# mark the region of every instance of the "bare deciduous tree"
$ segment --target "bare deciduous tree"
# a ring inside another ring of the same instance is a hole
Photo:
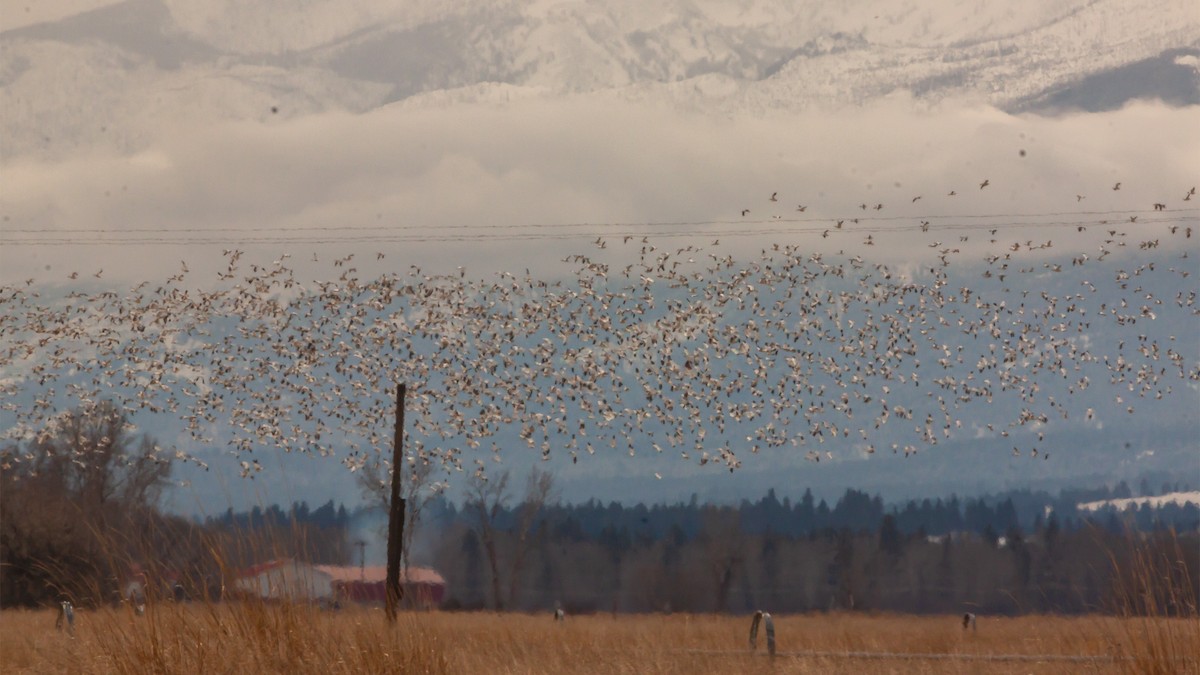
[[[118,561],[142,557],[140,542],[155,529],[156,507],[170,475],[171,461],[149,437],[134,438],[123,412],[116,405],[105,401],[59,415],[53,424],[24,448],[11,446],[0,453],[0,552],[5,568],[3,595],[7,601],[22,603],[36,601],[51,588],[71,594],[103,594],[117,572]]]
[[[401,495],[405,503],[405,519],[401,563],[402,569],[409,569],[411,544],[420,521],[422,510],[435,497],[442,492],[443,484],[433,480],[434,464],[419,448],[417,454],[408,456],[400,472]],[[386,514],[390,509],[390,499],[391,463],[381,453],[375,461],[364,464],[358,475],[357,481],[364,496],[380,505]],[[386,540],[386,524],[381,534]]]
[[[58,418],[56,427],[33,442],[28,472],[54,482],[61,491],[73,498],[86,513],[103,516],[109,508],[134,509],[155,507],[170,474],[170,459],[160,454],[153,440],[143,435],[135,450],[125,415],[114,404],[105,401],[88,408],[69,411]]]
[[[703,514],[704,528],[702,540],[707,565],[711,571],[714,588],[715,609],[720,613],[726,610],[729,593],[735,579],[735,575],[744,562],[744,538],[741,533],[738,513],[731,509],[716,507],[707,507]]]
[[[496,531],[496,521],[508,498],[508,488],[509,472],[505,470],[491,477],[481,474],[475,474],[468,486],[465,507],[475,515],[476,531],[483,546],[489,572],[492,607],[496,610],[503,610],[503,600],[500,593],[500,574],[497,550]]]
[[[517,522],[514,534],[515,540],[509,581],[508,602],[510,607],[514,606],[526,557],[530,544],[529,537],[531,529],[542,509],[551,499],[554,493],[552,475],[548,472],[538,470],[535,466],[529,474],[524,498],[517,510]]]
[[[535,467],[531,470],[522,502],[516,510],[516,520],[511,533],[512,543],[509,563],[507,596],[501,595],[502,575],[500,566],[498,517],[511,497],[509,490],[510,473],[506,470],[490,477],[477,473],[468,486],[466,508],[474,514],[476,531],[482,543],[489,568],[492,606],[499,611],[516,602],[526,554],[530,545],[529,534],[542,508],[554,495],[552,475]]]

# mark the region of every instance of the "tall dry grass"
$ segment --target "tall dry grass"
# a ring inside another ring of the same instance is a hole
[[[601,615],[569,617],[562,623],[547,615],[476,613],[404,613],[395,627],[387,626],[381,610],[356,607],[333,612],[305,605],[249,603],[158,603],[139,618],[132,611],[108,609],[78,611],[75,637],[55,631],[53,610],[0,612],[0,671],[7,673],[514,673],[879,673],[1037,673],[1142,671],[1143,661],[1136,658],[1145,628],[1172,634],[1174,653],[1154,652],[1163,672],[1197,672],[1200,636],[1195,619],[1031,616],[1011,618],[979,617],[977,631],[963,631],[960,617],[846,614],[776,616],[780,656],[769,660],[761,643],[756,656],[747,645],[751,617],[706,615]]]
[[[1126,531],[1123,546],[1118,550],[1110,550],[1110,561],[1114,570],[1114,612],[1125,619],[1121,622],[1125,635],[1118,654],[1129,661],[1133,672],[1149,674],[1166,674],[1179,672],[1179,663],[1190,662],[1194,672],[1200,672],[1200,667],[1195,660],[1200,654],[1200,587],[1192,577],[1187,558],[1199,556],[1200,552],[1185,549],[1174,530],[1146,535],[1132,531]]]
[[[304,605],[249,603],[214,604],[162,603],[151,605],[142,617],[127,609],[77,610],[75,637],[54,630],[54,611],[6,611],[0,614],[0,664],[4,672],[155,673],[452,673],[439,634],[424,628],[416,615],[406,615],[393,627],[386,626],[380,611],[329,612]]]
[[[767,659],[761,638],[757,655],[749,650],[750,616],[694,615],[578,615],[557,623],[550,614],[403,613],[396,625],[387,625],[381,610],[354,606],[335,611],[313,605],[246,600],[230,602],[176,602],[152,596],[145,615],[138,616],[127,603],[77,609],[74,636],[55,630],[55,610],[7,610],[0,613],[0,672],[6,673],[493,673],[570,675],[600,673],[927,673],[1200,672],[1200,614],[1187,556],[1192,555],[1173,537],[1146,538],[1132,533],[1126,544],[1111,553],[1117,581],[1115,613],[1107,616],[978,617],[977,630],[963,630],[960,616],[917,616],[853,613],[775,615],[779,657]],[[250,552],[240,552],[224,541],[203,542],[216,577],[230,581],[241,557],[259,559],[284,552],[269,541],[255,541]],[[106,598],[102,588],[88,589],[87,596]],[[114,559],[113,569],[130,561]],[[213,597],[202,591],[190,597]]]

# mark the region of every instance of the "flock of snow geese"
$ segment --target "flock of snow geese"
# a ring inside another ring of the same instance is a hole
[[[244,476],[262,472],[262,452],[273,449],[337,457],[353,471],[391,448],[395,384],[407,383],[408,461],[439,463],[450,471],[485,472],[489,461],[520,450],[577,461],[595,452],[664,453],[733,470],[750,454],[780,448],[820,462],[842,452],[916,454],[951,438],[1007,437],[1017,455],[1048,458],[1043,433],[1057,425],[1087,424],[1180,395],[1194,397],[1200,377],[1192,210],[1154,207],[1160,218],[1085,216],[1060,223],[1057,241],[1032,241],[1000,226],[970,225],[954,245],[936,240],[946,231],[924,220],[890,234],[875,226],[851,252],[816,249],[830,234],[853,235],[860,222],[846,217],[807,235],[741,255],[719,244],[666,245],[651,233],[585,240],[551,275],[505,271],[478,278],[463,269],[434,274],[418,267],[361,275],[357,268],[388,264],[383,253],[339,257],[310,281],[287,256],[252,263],[242,250],[226,250],[217,279],[196,279],[186,264],[166,280],[140,283],[126,291],[75,285],[57,295],[35,280],[0,287],[0,410],[9,442],[21,444],[5,461],[23,462],[65,409],[111,401],[132,420],[164,415],[187,431],[164,453],[203,464],[201,449],[220,448],[236,456]],[[889,237],[921,238],[922,260],[899,266],[870,259],[868,247]]]

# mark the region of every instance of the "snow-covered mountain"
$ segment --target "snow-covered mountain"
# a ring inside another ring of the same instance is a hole
[[[323,111],[361,112],[398,101],[437,107],[468,102],[565,95],[608,96],[730,115],[860,105],[902,90],[927,103],[963,99],[1013,110],[1054,108],[1111,109],[1133,98],[1160,98],[1176,104],[1200,103],[1200,13],[1189,0],[1074,0],[1063,2],[967,3],[869,1],[838,3],[759,0],[736,2],[409,2],[398,4],[374,2],[131,0],[115,3],[73,3],[76,14],[7,12],[0,19],[0,136],[5,156],[63,157],[96,147],[132,151],[146,148],[163,119],[267,119],[275,112],[287,118]]]

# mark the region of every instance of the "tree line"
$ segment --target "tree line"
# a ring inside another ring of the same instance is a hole
[[[964,532],[996,537],[1015,525],[1027,531],[1039,528],[1052,513],[1060,528],[1075,530],[1087,523],[1122,528],[1128,525],[1143,531],[1159,526],[1173,526],[1182,530],[1195,529],[1200,521],[1200,507],[1195,504],[1166,504],[1156,507],[1142,506],[1122,511],[1112,507],[1088,511],[1077,508],[1079,503],[1128,497],[1132,494],[1123,482],[1109,488],[1063,490],[1056,496],[1043,491],[1018,490],[973,498],[956,497],[913,500],[887,505],[880,496],[849,488],[831,505],[824,499],[815,499],[810,488],[795,502],[786,496],[780,499],[773,488],[757,501],[743,500],[736,505],[718,506],[701,502],[695,494],[687,503],[625,505],[615,502],[604,503],[594,499],[578,504],[546,504],[540,508],[538,523],[578,530],[584,536],[596,538],[606,529],[626,530],[630,533],[663,537],[677,527],[689,538],[697,535],[703,527],[705,515],[713,507],[735,512],[739,529],[749,534],[771,533],[796,537],[831,529],[876,530],[885,516],[891,516],[901,533],[935,535]],[[443,523],[470,517],[470,495],[462,508],[443,498],[428,506],[431,521]],[[521,506],[500,510],[495,519],[502,529],[515,526]],[[1189,489],[1184,483],[1165,487],[1169,491]]]
[[[941,612],[971,608],[992,613],[1101,611],[1111,607],[1114,587],[1136,551],[1157,551],[1171,558],[1164,579],[1200,580],[1200,508],[1193,504],[1084,511],[1078,503],[1134,496],[1128,484],[1051,494],[1024,490],[973,498],[946,497],[886,505],[880,496],[849,488],[832,505],[807,490],[795,501],[772,490],[758,500],[726,505],[703,504],[697,497],[676,504],[560,503],[551,475],[534,470],[523,484],[504,473],[470,482],[461,503],[424,490],[427,474],[405,474],[410,518],[406,536],[423,529],[425,545],[413,562],[435,566],[448,581],[445,608],[592,611],[800,611],[847,609]],[[32,606],[70,597],[78,605],[117,601],[134,573],[156,588],[185,589],[187,597],[219,597],[240,570],[272,558],[289,557],[324,564],[357,564],[351,530],[361,533],[363,520],[379,520],[379,501],[351,509],[330,500],[313,509],[306,501],[217,515],[201,521],[163,514],[157,504],[170,483],[170,458],[148,436],[133,436],[120,409],[103,404],[62,415],[56,428],[24,444],[0,448],[0,606]],[[1195,606],[1196,589],[1181,581],[1184,592],[1165,606]],[[378,497],[379,474],[363,485],[366,495]],[[1173,484],[1160,491],[1187,490],[1189,485]]]
[[[1073,613],[1119,610],[1121,570],[1135,566],[1133,556],[1147,555],[1166,566],[1171,611],[1195,613],[1196,590],[1191,581],[1200,578],[1200,508],[1193,505],[1079,511],[1080,491],[1064,491],[1057,496],[1021,491],[984,498],[911,501],[887,507],[879,497],[849,488],[832,507],[808,491],[795,503],[770,491],[760,500],[722,506],[698,502],[631,506],[593,501],[571,505],[517,501],[513,507],[479,509],[477,492],[470,494],[462,509],[444,500],[427,508],[428,526],[438,530],[432,562],[448,580],[447,608],[639,612],[662,611],[717,612],[848,610],[883,610],[904,612]],[[1127,485],[1087,491],[1088,499],[1127,497]]]

